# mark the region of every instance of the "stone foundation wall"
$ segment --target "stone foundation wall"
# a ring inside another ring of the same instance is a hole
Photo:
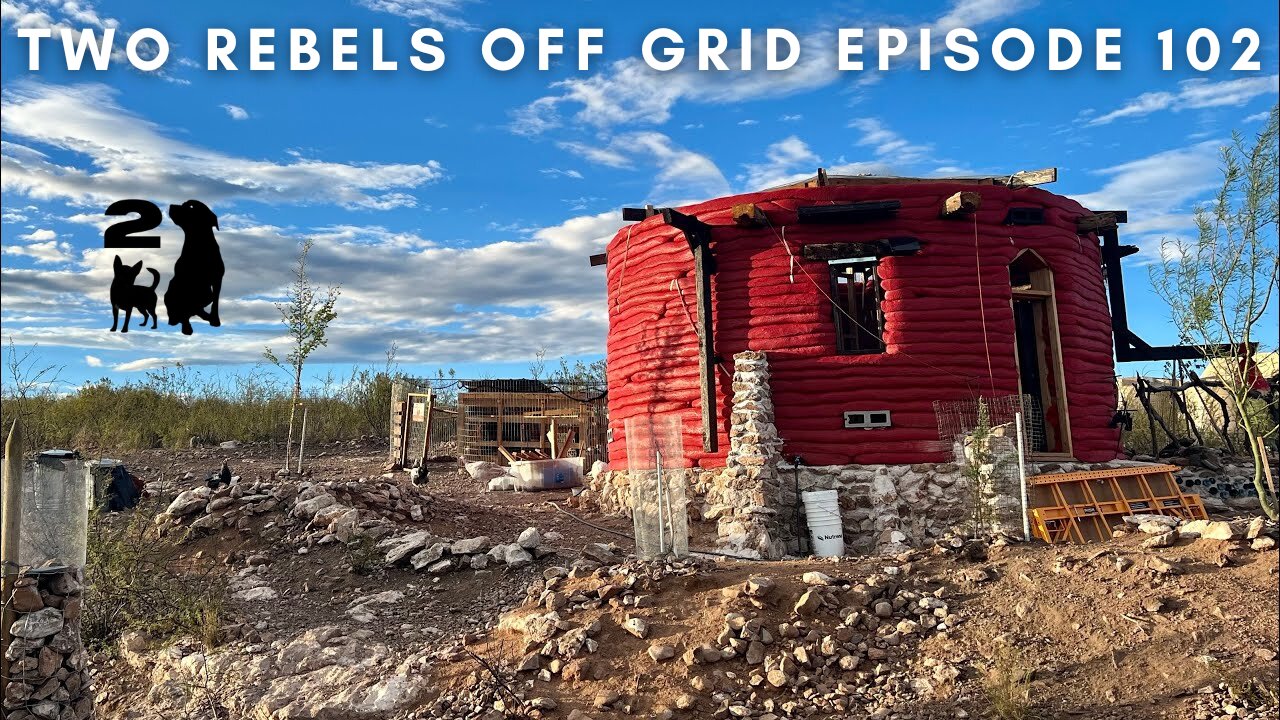
[[[17,619],[11,626],[12,639],[4,655],[10,661],[9,682],[3,699],[4,717],[10,720],[85,720],[94,716],[93,694],[87,660],[80,633],[80,615],[84,581],[79,569],[60,572],[33,572],[16,578],[12,604]]]
[[[793,466],[780,456],[782,442],[775,427],[767,358],[763,352],[746,352],[735,355],[729,451],[725,468],[690,470],[688,494],[690,521],[715,522],[719,550],[745,556],[774,558],[808,550],[808,528],[798,493],[813,490],[838,490],[847,553],[897,553],[909,547],[923,547],[951,532],[964,532],[971,520],[974,503],[969,479],[959,464]],[[985,504],[992,516],[992,531],[1022,536],[1021,494],[1016,466],[998,471],[986,493]],[[587,489],[579,499],[582,506],[613,514],[630,514],[630,484],[624,468],[593,473],[585,481]],[[1228,479],[1207,480],[1200,469],[1190,468],[1178,477],[1182,486],[1205,495],[1206,486],[1230,497],[1247,494],[1238,488],[1242,471],[1233,472]],[[1144,465],[1152,463],[1124,460],[1105,463],[1051,462],[1026,464],[1026,475]],[[997,453],[1011,454],[1013,450],[994,448]],[[1214,511],[1212,493],[1205,501]],[[1012,442],[1001,437],[992,442]]]

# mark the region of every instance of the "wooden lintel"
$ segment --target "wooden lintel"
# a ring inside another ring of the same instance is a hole
[[[1018,172],[1010,176],[1007,184],[1011,187],[1026,187],[1056,182],[1057,178],[1057,168],[1046,168],[1044,169]]]
[[[623,221],[641,221],[659,213],[659,211],[652,205],[647,205],[643,208],[623,208]]]
[[[767,218],[763,211],[753,202],[734,205],[731,212],[732,218],[736,225],[747,227],[758,227],[767,224]]]
[[[1082,235],[1092,233],[1096,233],[1103,230],[1114,230],[1117,226],[1117,220],[1115,214],[1108,212],[1100,212],[1093,215],[1086,216],[1077,220],[1077,232]]]
[[[901,206],[899,200],[886,200],[849,203],[845,204],[802,206],[797,209],[798,222],[804,224],[842,224],[866,221],[890,217],[897,213]]]
[[[1097,214],[1110,214],[1115,218],[1115,222],[1119,224],[1126,224],[1128,220],[1127,215],[1127,210],[1099,210],[1094,212]]]
[[[595,267],[602,266],[607,264],[607,253],[592,254],[589,259],[591,267]]]
[[[920,251],[921,245],[918,239],[913,237],[894,237],[870,242],[844,243],[818,243],[804,245],[801,250],[802,256],[809,260],[824,261],[869,257],[899,256],[915,254]]]
[[[982,199],[980,193],[971,191],[962,191],[949,196],[944,202],[940,216],[946,218],[954,218],[968,215],[976,211],[981,204]]]

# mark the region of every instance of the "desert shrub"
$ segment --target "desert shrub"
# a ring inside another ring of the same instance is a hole
[[[208,647],[217,646],[226,596],[225,581],[215,573],[182,566],[179,538],[160,538],[151,521],[160,507],[143,505],[131,512],[114,514],[96,513],[90,519],[87,559],[85,570],[86,590],[81,632],[90,646],[108,645],[126,631],[137,630],[157,638],[189,636],[202,640]]]
[[[990,664],[982,677],[982,685],[992,716],[997,720],[1033,720],[1035,716],[1033,710],[1031,687],[1032,670],[1028,667],[1022,655],[1015,649],[1006,645],[999,645],[993,653]]]
[[[385,554],[376,548],[376,543],[371,537],[361,536],[346,544],[344,549],[346,558],[352,573],[363,576],[374,575],[385,568]]]

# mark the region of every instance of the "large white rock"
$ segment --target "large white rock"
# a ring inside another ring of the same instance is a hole
[[[510,568],[520,568],[532,564],[533,558],[531,554],[517,542],[509,545],[505,546],[503,560]]]
[[[333,505],[337,502],[333,496],[326,494],[322,494],[295,504],[293,512],[295,516],[311,519],[321,510]]]
[[[465,463],[465,470],[472,479],[483,483],[487,483],[491,480],[508,474],[506,468],[500,466],[495,463],[486,461],[477,461]]]
[[[542,541],[542,536],[539,530],[535,527],[529,527],[520,534],[516,542],[522,547],[530,550],[538,547]]]
[[[51,636],[60,632],[64,625],[64,619],[62,611],[56,608],[46,608],[36,612],[25,615],[12,624],[11,629],[12,636],[27,639],[37,639]]]
[[[166,510],[166,514],[177,517],[184,516],[196,512],[205,508],[208,503],[207,493],[203,496],[195,490],[189,490],[181,493],[173,500]]]

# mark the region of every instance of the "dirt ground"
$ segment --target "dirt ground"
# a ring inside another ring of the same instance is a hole
[[[803,591],[800,574],[813,569],[856,583],[892,564],[904,575],[953,597],[962,622],[948,632],[929,636],[904,663],[945,662],[961,670],[953,686],[942,690],[934,703],[897,715],[906,718],[983,717],[989,708],[980,680],[997,646],[1011,647],[1030,675],[1037,718],[1196,718],[1195,701],[1203,687],[1260,676],[1274,688],[1278,672],[1280,577],[1276,551],[1254,552],[1245,544],[1196,539],[1157,551],[1140,547],[1146,535],[1137,533],[1095,545],[1048,546],[1038,543],[991,547],[987,558],[977,561],[925,550],[908,557],[756,562],[717,558],[712,568],[686,577],[668,577],[652,589],[654,636],[642,641],[621,630],[622,611],[607,606],[595,611],[604,621],[599,650],[591,659],[609,668],[603,678],[534,683],[533,693],[556,698],[563,717],[575,708],[609,718],[591,707],[593,697],[608,687],[637,697],[633,714],[642,717],[670,704],[704,668],[673,661],[658,666],[644,653],[652,641],[690,647],[715,636],[730,602],[723,590],[742,583],[750,575],[772,576],[791,599]],[[350,552],[337,545],[309,547],[304,554],[292,543],[273,540],[270,515],[259,516],[251,533],[228,529],[190,541],[186,558],[206,570],[231,573],[244,566],[240,559],[252,553],[269,556],[262,575],[280,595],[278,602],[234,604],[234,620],[254,642],[286,637],[309,627],[347,622],[352,598],[390,590],[404,592],[404,598],[380,611],[376,629],[383,643],[407,650],[444,642],[466,632],[476,635],[475,651],[513,664],[526,649],[503,628],[486,635],[502,613],[526,602],[527,590],[549,565],[569,565],[586,543],[613,543],[624,553],[631,551],[629,520],[570,511],[602,530],[574,519],[564,506],[570,491],[531,493],[487,492],[448,462],[431,464],[422,485],[434,498],[420,523],[405,522],[404,532],[422,528],[442,537],[466,538],[484,534],[506,543],[530,526],[552,534],[554,553],[523,569],[460,570],[437,577],[396,567],[363,574],[352,572]],[[224,456],[242,478],[270,477],[279,465],[278,450],[247,446],[234,449],[153,450],[116,455],[157,494],[167,497],[218,468]],[[307,467],[313,481],[382,476],[386,445],[339,443],[315,448]],[[476,666],[460,661],[439,669],[441,691],[475,679]],[[761,610],[766,626],[785,621],[790,605]],[[103,716],[112,717],[110,696],[127,696],[128,686],[109,693]]]

